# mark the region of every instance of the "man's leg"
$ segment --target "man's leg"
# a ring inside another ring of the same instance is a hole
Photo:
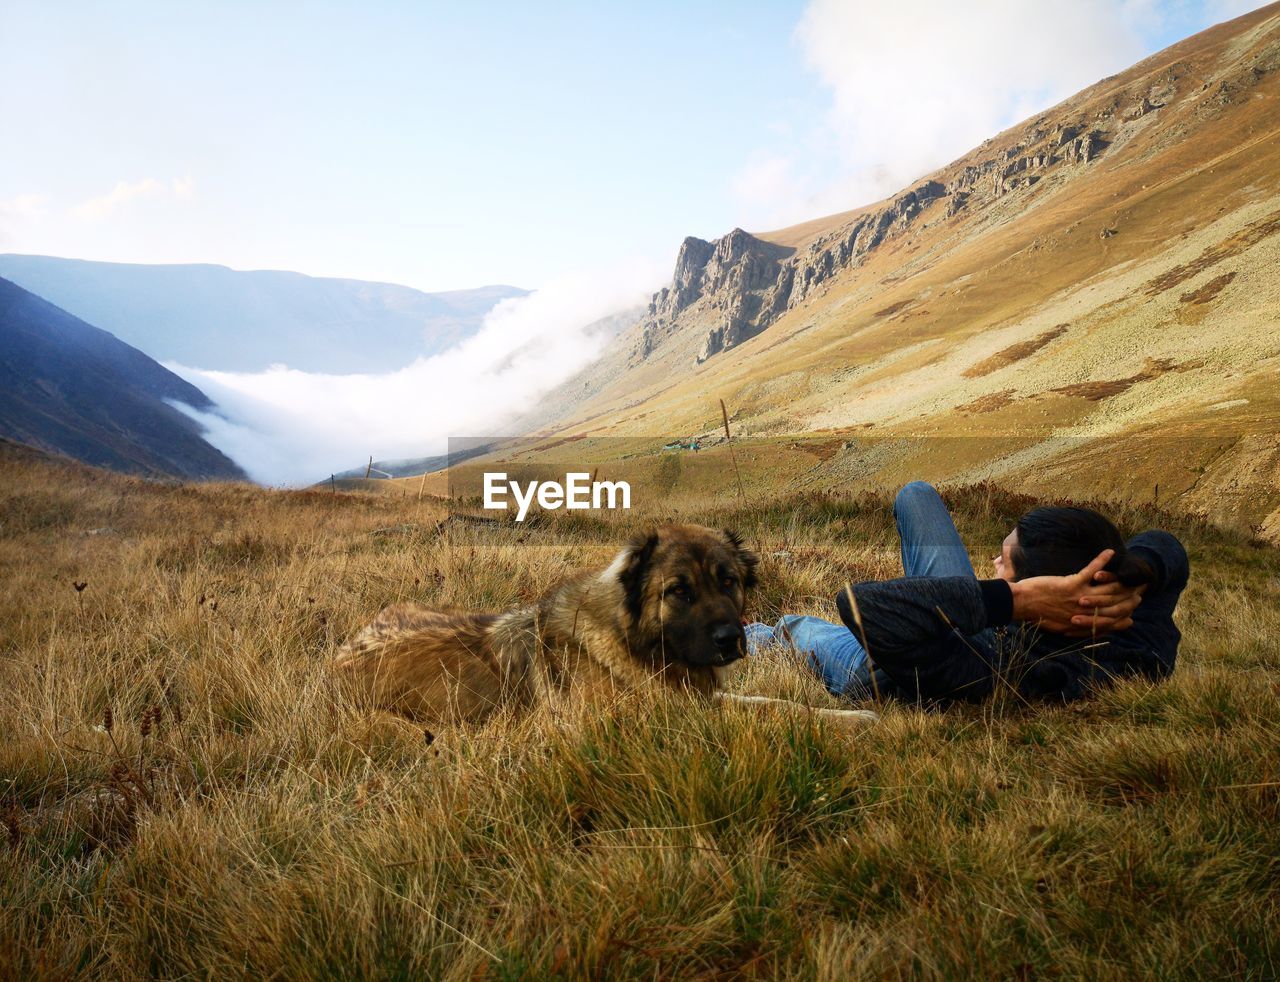
[[[746,632],[749,645],[756,648],[772,641],[791,646],[822,679],[827,689],[834,694],[863,698],[871,688],[871,666],[862,645],[846,626],[810,616],[784,615],[773,628],[759,623],[747,625]],[[904,486],[895,499],[894,512],[899,534],[904,572],[906,576],[975,576],[971,561],[947,509],[935,489],[927,483],[917,481]]]
[[[827,690],[838,696],[869,683],[869,671],[865,652],[856,638],[844,625],[830,622],[817,617],[800,615],[783,615],[773,627],[758,622],[746,626],[748,645],[755,651],[769,643],[778,643],[794,650],[822,679]]]
[[[926,482],[916,480],[903,487],[895,498],[894,512],[899,536],[904,575],[911,577],[938,577],[957,576],[976,577],[972,562],[947,508],[934,487]],[[974,647],[992,651],[997,644],[994,629],[988,628],[974,637]],[[874,655],[869,661],[874,665]]]
[[[948,510],[933,486],[923,481],[914,481],[903,487],[895,498],[894,514],[900,541],[904,575],[912,577],[976,576],[971,561]]]
[[[770,625],[760,622],[752,622],[744,625],[744,632],[748,653],[753,655],[775,642],[774,630]]]

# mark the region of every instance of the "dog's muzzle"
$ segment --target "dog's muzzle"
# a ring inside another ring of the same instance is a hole
[[[719,625],[712,630],[711,639],[716,651],[703,663],[715,667],[723,667],[745,656],[745,634],[740,624],[732,622]]]
[[[740,650],[726,653],[719,653],[706,657],[688,657],[684,659],[687,664],[697,667],[724,667],[746,656],[743,651]]]

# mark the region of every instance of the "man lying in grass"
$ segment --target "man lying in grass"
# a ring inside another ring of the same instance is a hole
[[[774,641],[791,645],[807,659],[832,693],[858,699],[875,695],[927,700],[980,699],[1005,683],[1026,698],[1079,699],[1096,686],[1132,674],[1159,680],[1173,672],[1180,635],[1172,614],[1189,575],[1187,554],[1175,536],[1163,531],[1146,531],[1126,543],[1110,520],[1088,509],[1051,507],[1033,509],[1018,520],[995,560],[997,579],[979,580],[946,507],[932,485],[915,481],[898,492],[894,507],[905,578],[846,585],[836,599],[843,626],[810,616],[784,615],[775,626],[748,624],[747,641],[754,647]]]

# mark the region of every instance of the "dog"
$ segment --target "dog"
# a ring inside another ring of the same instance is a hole
[[[569,579],[532,606],[503,613],[431,609],[408,601],[389,606],[338,651],[335,670],[378,707],[416,720],[480,722],[507,706],[522,712],[540,704],[558,705],[575,689],[590,696],[659,682],[715,699],[746,704],[798,706],[783,700],[726,693],[722,689],[746,652],[742,615],[758,561],[735,533],[688,524],[668,524],[633,537],[605,570]],[[813,709],[817,713],[851,723],[877,719],[870,711]]]

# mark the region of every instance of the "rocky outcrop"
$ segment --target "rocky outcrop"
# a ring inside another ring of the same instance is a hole
[[[1088,164],[1104,147],[1101,137],[1094,131],[1089,131],[1075,138],[1065,146],[1063,155],[1066,162],[1070,164]]]
[[[702,320],[704,332],[695,359],[698,364],[753,337],[837,273],[857,263],[888,238],[903,233],[926,208],[949,194],[947,186],[931,179],[892,199],[886,206],[857,219],[834,234],[816,240],[802,253],[764,241],[738,228],[713,243],[690,237],[681,245],[672,284],[653,295],[631,361],[643,360],[664,343],[689,318]],[[968,195],[957,192],[955,199],[961,200]]]
[[[702,336],[695,358],[698,364],[753,337],[839,272],[856,265],[883,242],[906,231],[925,210],[941,199],[948,199],[948,217],[964,206],[979,178],[995,171],[997,181],[1043,162],[1014,160],[998,170],[992,167],[969,168],[949,185],[930,179],[895,197],[884,206],[857,218],[834,233],[819,238],[801,252],[769,243],[738,228],[714,243],[691,237],[681,245],[672,284],[653,295],[630,361],[634,362],[647,358],[688,321],[701,321]]]
[[[1131,120],[1140,118],[1163,106],[1158,103],[1153,103],[1148,96],[1143,95],[1137,103],[1126,114],[1126,119]]]
[[[682,244],[671,286],[664,288],[653,296],[645,319],[638,352],[640,358],[646,357],[676,329],[678,316],[701,301],[702,313],[712,315],[717,322],[707,334],[700,361],[744,340],[757,330],[767,299],[775,293],[782,275],[782,267],[793,250],[767,243],[740,229],[736,229],[712,243],[689,236]]]
[[[1186,64],[1178,63],[1125,89],[1067,111],[1055,119],[1046,114],[1032,121],[1018,134],[991,142],[925,181],[817,238],[798,251],[771,244],[738,228],[714,242],[688,237],[681,246],[672,283],[653,296],[628,359],[632,364],[643,361],[679,334],[682,354],[701,363],[757,335],[790,310],[803,303],[832,278],[865,262],[869,254],[886,242],[909,232],[926,212],[934,215],[927,222],[950,222],[995,206],[1012,211],[1022,206],[1015,198],[1006,204],[1001,199],[1030,190],[1049,177],[1056,188],[1096,161],[1119,137],[1122,128],[1170,104],[1179,95],[1179,81],[1192,76]],[[1280,67],[1280,57],[1274,48],[1253,55],[1247,68],[1231,78],[1231,95]]]
[[[706,266],[714,251],[714,246],[708,242],[691,236],[686,238],[682,244],[678,257],[671,290],[671,313],[677,313],[695,300],[700,294],[700,290]],[[651,313],[655,312],[651,303]],[[664,300],[667,292],[664,288]]]

